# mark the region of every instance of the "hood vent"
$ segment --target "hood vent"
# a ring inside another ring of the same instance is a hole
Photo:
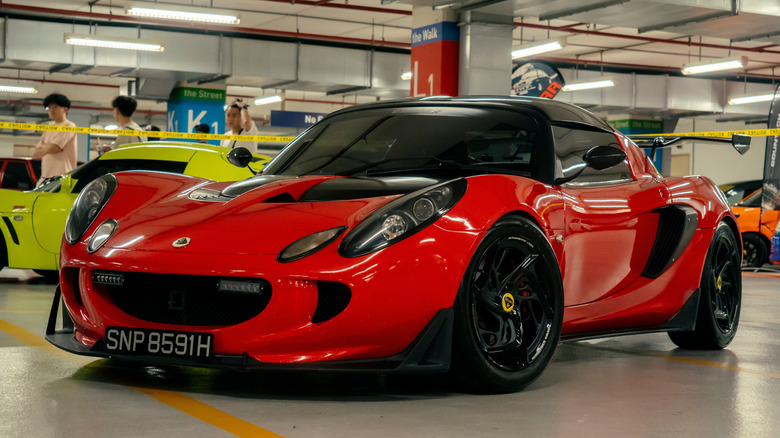
[[[290,193],[286,192],[284,193],[278,194],[267,199],[262,202],[264,203],[293,203],[297,201]]]

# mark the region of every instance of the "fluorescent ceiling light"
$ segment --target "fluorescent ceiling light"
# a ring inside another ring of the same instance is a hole
[[[737,96],[728,99],[728,103],[731,105],[746,104],[751,103],[766,102],[774,100],[776,96],[775,94],[770,92],[770,93]]]
[[[524,45],[512,51],[512,58],[522,58],[531,56],[542,53],[558,50],[566,46],[566,38],[560,38],[562,39],[549,40],[531,43]]]
[[[33,94],[37,93],[37,88],[30,86],[12,85],[0,84],[0,92],[9,93],[22,93]]]
[[[164,46],[162,42],[132,38],[127,38],[68,33],[64,33],[64,39],[65,43],[71,45],[93,47],[123,49],[128,50],[151,51],[156,51],[160,52],[164,51]]]
[[[255,105],[263,105],[282,101],[282,97],[278,95],[274,95],[274,96],[263,97],[259,97],[254,100]]]
[[[412,78],[412,73],[410,70],[409,72],[405,72],[401,74],[401,76],[402,80],[411,80]]]
[[[223,24],[240,24],[240,19],[239,15],[229,11],[212,9],[213,8],[200,8],[184,6],[175,6],[175,9],[165,9],[159,6],[135,5],[131,4],[126,7],[126,14],[137,16],[175,20],[201,22]]]
[[[612,87],[616,85],[616,79],[611,77],[603,77],[597,78],[577,81],[573,81],[566,84],[562,89],[564,91],[575,91],[599,88]]]
[[[744,68],[747,63],[747,57],[737,57],[735,58],[728,58],[715,60],[699,63],[689,64],[683,65],[682,72],[684,74],[697,74],[718,71]]]

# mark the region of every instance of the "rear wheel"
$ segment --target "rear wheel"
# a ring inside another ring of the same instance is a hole
[[[487,233],[470,262],[461,284],[455,306],[455,326],[453,350],[453,371],[461,384],[472,390],[491,392],[506,392],[519,390],[539,376],[553,355],[560,337],[563,317],[563,289],[557,259],[545,236],[537,226],[527,219],[518,217],[500,220]]]
[[[695,329],[691,331],[669,333],[671,340],[677,345],[683,348],[702,349],[721,349],[728,345],[735,336],[738,326],[741,307],[741,279],[739,246],[732,230],[727,224],[721,223],[716,230],[707,253],[700,286],[701,295]]]
[[[743,252],[742,267],[760,267],[767,263],[769,250],[768,246],[759,234],[752,233],[742,234],[743,244]]]

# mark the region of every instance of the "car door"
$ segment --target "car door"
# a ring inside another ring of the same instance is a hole
[[[653,246],[659,219],[657,209],[667,204],[669,196],[667,187],[655,179],[634,180],[628,159],[619,164],[601,171],[587,168],[576,178],[560,187],[563,195],[565,223],[562,266],[566,306],[588,303],[601,299],[618,291],[638,278],[644,269]],[[564,177],[583,168],[582,156],[594,146],[609,145],[620,148],[620,143],[614,134],[603,131],[554,126],[553,130],[557,157]]]

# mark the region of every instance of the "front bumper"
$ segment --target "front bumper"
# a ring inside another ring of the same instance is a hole
[[[425,328],[409,346],[400,353],[391,357],[365,360],[289,363],[272,363],[262,362],[251,357],[246,353],[239,355],[216,355],[207,360],[200,361],[148,355],[119,355],[107,352],[101,339],[91,346],[77,341],[74,335],[74,324],[67,312],[60,308],[61,300],[61,290],[58,285],[55,293],[47,325],[45,339],[60,349],[76,354],[95,357],[119,359],[147,364],[187,366],[244,370],[306,370],[329,371],[356,371],[410,373],[442,373],[449,370],[450,364],[454,314],[454,309],[442,309],[432,318]],[[58,315],[61,320],[61,327],[57,328]]]

